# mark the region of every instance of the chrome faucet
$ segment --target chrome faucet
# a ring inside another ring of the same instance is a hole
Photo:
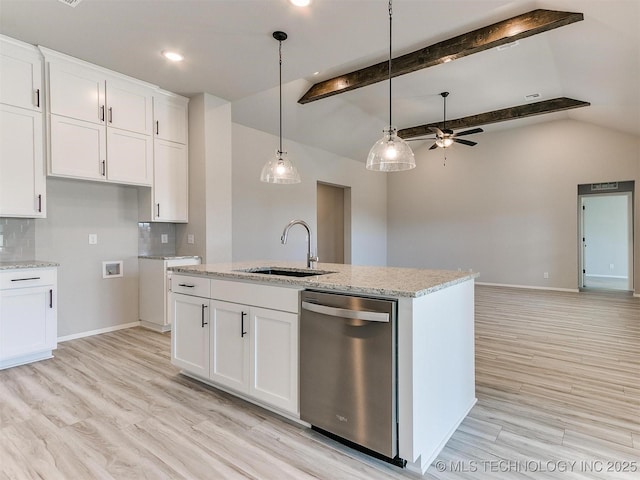
[[[284,229],[283,233],[281,237],[281,242],[283,245],[286,244],[290,228],[295,225],[298,224],[302,226],[306,229],[307,233],[307,258],[306,260],[307,264],[307,268],[315,268],[314,264],[318,261],[318,257],[311,254],[311,231],[309,225],[304,221],[299,219],[290,221],[288,225]]]

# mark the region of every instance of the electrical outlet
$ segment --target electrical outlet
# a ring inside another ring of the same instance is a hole
[[[187,237],[187,243],[190,244],[194,244],[194,235],[192,234],[188,234]]]
[[[4,246],[3,237],[2,233],[1,235],[0,233],[0,247]]]
[[[548,272],[544,272],[543,277],[544,279],[548,279],[549,278],[549,274]]]
[[[469,273],[472,273],[474,271],[472,270],[474,269],[470,268],[468,269]]]
[[[168,243],[168,234],[161,234],[161,243],[164,244]]]
[[[615,269],[613,262],[612,264],[610,264],[609,268],[611,269],[609,270],[614,270],[614,267]]]
[[[94,245],[98,243],[98,239],[97,234],[89,234],[88,237],[88,242],[90,245]]]

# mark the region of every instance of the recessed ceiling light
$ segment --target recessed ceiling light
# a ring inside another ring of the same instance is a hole
[[[321,72],[317,71],[312,74],[315,76],[319,75],[319,73]]]
[[[302,7],[310,6],[311,0],[290,0],[290,3],[295,6]]]
[[[178,62],[183,60],[184,58],[182,55],[176,52],[170,51],[162,51],[162,55],[169,60],[174,62]]]

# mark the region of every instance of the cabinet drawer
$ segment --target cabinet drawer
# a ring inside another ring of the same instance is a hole
[[[211,298],[213,299],[276,310],[298,313],[299,305],[299,292],[303,287],[287,287],[243,282],[245,281],[230,281],[213,279],[211,282]]]
[[[48,285],[52,285],[56,283],[56,270],[51,268],[40,269],[35,268],[33,269],[20,269],[1,271],[0,274],[0,289],[6,289],[32,287]]]
[[[209,298],[210,290],[210,280],[207,278],[176,275],[172,275],[171,288],[172,292],[201,297],[205,298]]]

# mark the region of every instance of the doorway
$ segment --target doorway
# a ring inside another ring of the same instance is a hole
[[[580,289],[588,289],[633,291],[633,182],[615,182],[604,184],[593,184],[587,191],[579,189],[580,227],[579,237],[580,251]],[[631,189],[625,188],[625,184],[631,184]],[[608,190],[602,186],[608,186]]]
[[[319,261],[323,263],[351,263],[351,187],[340,186],[317,182],[317,248]]]

